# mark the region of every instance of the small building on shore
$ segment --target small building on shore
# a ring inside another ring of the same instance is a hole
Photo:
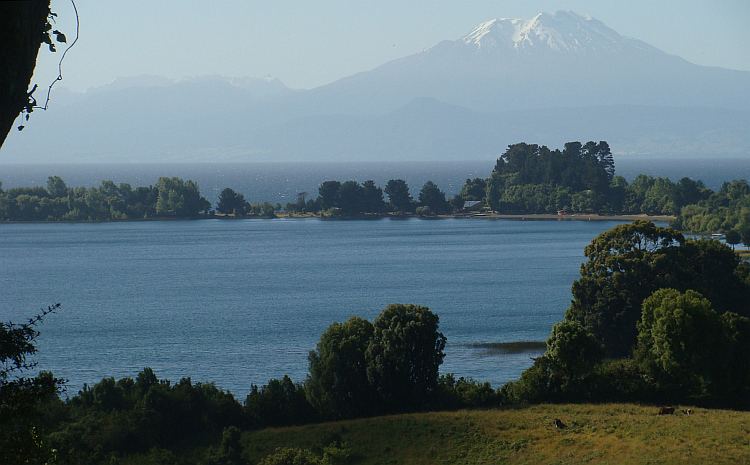
[[[463,208],[464,211],[480,211],[483,205],[481,201],[465,201]]]

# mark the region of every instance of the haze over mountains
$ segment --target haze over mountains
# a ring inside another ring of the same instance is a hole
[[[48,114],[33,114],[26,131],[6,140],[1,162],[242,161],[366,161],[495,159],[510,144],[523,141],[558,147],[571,140],[607,140],[615,153],[655,157],[729,157],[750,155],[750,72],[700,66],[661,51],[640,40],[623,37],[599,21],[571,12],[541,13],[529,20],[497,19],[483,23],[459,40],[445,40],[424,51],[311,90],[291,90],[275,79],[208,77],[173,80],[145,76],[118,80],[80,95],[55,89]]]

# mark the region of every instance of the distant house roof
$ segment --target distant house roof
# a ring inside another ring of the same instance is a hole
[[[470,209],[478,205],[481,205],[482,202],[480,201],[465,201],[464,206],[465,209]]]

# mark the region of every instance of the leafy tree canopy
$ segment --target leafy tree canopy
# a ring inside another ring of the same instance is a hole
[[[244,215],[249,206],[245,200],[244,195],[236,192],[230,188],[226,188],[220,193],[216,210],[220,213],[225,214],[234,214],[238,216]]]
[[[660,369],[684,386],[699,386],[710,378],[714,364],[721,352],[720,348],[722,335],[720,318],[713,309],[710,302],[697,292],[690,290],[682,293],[674,289],[659,289],[643,301],[641,319],[638,325],[639,334],[638,338],[639,344],[645,348],[649,356]]]
[[[439,318],[427,308],[410,304],[391,304],[375,319],[373,338],[366,353],[368,380],[382,400],[386,412],[404,412],[425,407],[438,387],[439,367],[445,355],[443,351],[446,341],[445,336],[438,331]]]
[[[505,184],[515,185],[536,184],[549,184],[570,188],[575,191],[590,189],[600,192],[606,191],[611,183],[615,173],[614,162],[609,145],[604,141],[597,143],[590,141],[585,144],[578,142],[567,142],[563,151],[550,149],[545,146],[522,143],[510,145],[504,154],[498,159],[493,172],[493,176],[498,176],[505,179]]]
[[[604,354],[603,348],[593,335],[577,322],[571,321],[563,321],[553,326],[550,336],[547,340],[547,349],[544,355],[553,363],[557,375],[562,378],[560,382],[562,389],[571,389],[601,361]]]
[[[605,347],[607,355],[611,357],[623,357],[629,355],[637,340],[636,324],[640,318],[642,302],[655,291],[662,288],[674,288],[683,292],[691,288],[706,297],[720,313],[735,311],[743,315],[749,314],[748,265],[740,262],[729,248],[715,241],[703,239],[687,240],[675,229],[658,227],[647,221],[637,220],[630,224],[623,224],[601,234],[586,247],[584,253],[588,260],[581,266],[581,276],[572,286],[573,300],[566,314],[566,319],[577,321],[590,331]]]
[[[431,181],[427,181],[422,188],[419,195],[419,202],[421,206],[430,208],[431,212],[435,214],[443,214],[447,212],[448,206],[446,199],[445,194],[436,184]]]
[[[346,323],[333,323],[321,337],[316,349],[310,352],[308,359],[310,375],[306,383],[307,398],[313,406],[327,418],[346,418],[363,416],[372,413],[375,398],[367,377],[365,353],[373,337],[373,324],[359,317],[352,317]]]
[[[61,304],[55,304],[27,322],[22,324],[0,323],[0,463],[44,463],[54,458],[54,453],[44,439],[39,417],[42,403],[48,398],[55,397],[64,381],[54,378],[51,373],[43,372],[33,378],[25,377],[24,373],[33,368],[36,364],[28,359],[36,353],[35,340],[39,333],[36,327],[45,316],[59,308]]]
[[[332,180],[323,182],[321,186],[318,189],[319,194],[322,205],[322,210],[327,210],[333,207],[337,206],[338,201],[339,197],[339,190],[342,184],[338,181]]]
[[[412,305],[391,304],[372,323],[354,316],[346,322],[332,324],[322,336],[317,348],[309,353],[310,375],[306,384],[307,399],[327,418],[348,418],[383,413],[400,413],[428,407],[438,394],[439,367],[444,357],[445,337],[438,330],[439,318],[425,307]]]

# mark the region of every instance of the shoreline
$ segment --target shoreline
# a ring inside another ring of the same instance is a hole
[[[676,217],[667,215],[627,214],[584,214],[580,213],[560,215],[556,214],[503,214],[491,213],[483,214],[479,213],[472,215],[468,215],[465,217],[472,218],[503,219],[522,220],[558,220],[563,221],[567,220],[582,221],[625,221],[644,220],[657,222],[669,222],[677,218]],[[461,218],[462,217],[453,215],[448,217]]]
[[[347,217],[333,217],[321,215],[305,214],[291,214],[282,212],[272,218],[255,216],[234,217],[233,215],[216,214],[182,218],[168,217],[158,217],[123,219],[113,219],[97,221],[67,221],[63,220],[49,221],[0,221],[0,224],[14,224],[35,223],[39,224],[54,223],[62,223],[66,224],[85,223],[133,222],[166,221],[190,221],[214,219],[227,220],[259,219],[263,220],[286,219],[303,219],[314,218],[330,220],[374,220],[386,218],[397,219],[403,219],[416,218],[429,220],[453,218],[458,219],[494,219],[540,221],[556,220],[561,221],[625,221],[644,220],[656,222],[669,222],[675,219],[675,216],[637,214],[633,215],[611,214],[567,214],[563,215],[553,214],[509,214],[487,213],[472,213],[421,217],[416,215],[395,215],[389,214],[367,215]]]

